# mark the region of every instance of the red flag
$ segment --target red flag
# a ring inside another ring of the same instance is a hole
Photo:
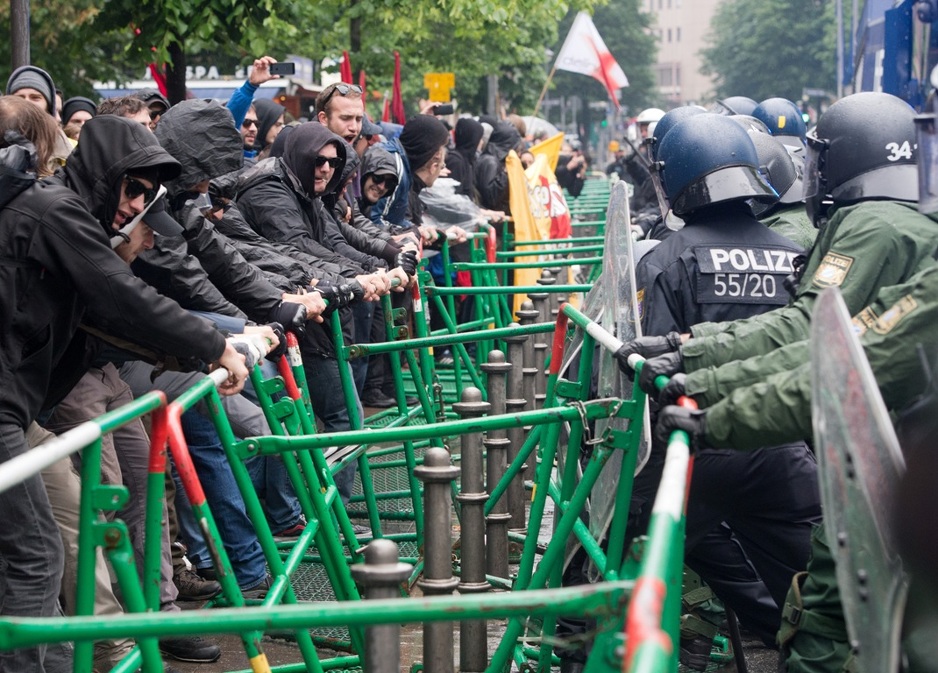
[[[168,97],[168,92],[165,74],[163,73],[162,69],[158,67],[156,63],[150,63],[148,67],[154,80],[160,92],[164,97]]]
[[[616,91],[629,85],[627,77],[606,46],[589,15],[584,12],[579,12],[572,26],[555,61],[555,68],[588,75],[598,80],[604,85],[617,108],[620,107]]]
[[[365,95],[366,87],[366,74],[364,70],[360,70],[359,75],[359,85],[362,91],[362,100],[363,106],[366,105],[366,93]]]
[[[390,99],[388,95],[385,95],[384,98],[382,117],[382,122],[390,122],[391,120]]]
[[[350,84],[353,83],[352,67],[351,66],[350,57],[348,51],[344,51],[340,67],[340,77],[342,82]]]
[[[401,88],[401,65],[399,52],[395,50],[394,54],[395,62],[391,104],[394,121],[399,124],[404,124],[406,121],[406,115],[403,102]]]

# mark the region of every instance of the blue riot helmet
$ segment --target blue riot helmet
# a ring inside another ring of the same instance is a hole
[[[683,106],[671,110],[662,117],[657,123],[651,136],[645,141],[649,146],[649,153],[652,161],[657,161],[657,148],[666,134],[681,121],[689,117],[697,115],[704,114],[705,110],[696,106]]]
[[[808,214],[818,226],[825,219],[829,205],[843,205],[871,199],[886,199],[914,202],[918,200],[918,168],[916,164],[916,133],[913,109],[897,96],[878,92],[863,92],[848,96],[836,102],[821,116],[816,127],[807,134],[807,147],[804,176],[804,195]]]
[[[742,200],[751,200],[761,203],[775,203],[779,195],[760,174],[758,156],[752,141],[746,131],[734,121],[718,115],[706,114],[692,116],[678,123],[662,140],[658,155],[663,186],[674,213],[682,217],[706,206]]]
[[[926,103],[924,113],[913,118],[916,126],[918,149],[919,201],[919,211],[925,214],[929,214],[938,211],[938,122],[938,101],[933,90]]]
[[[765,123],[772,135],[780,139],[784,144],[803,148],[805,143],[806,127],[801,111],[796,104],[786,98],[769,98],[758,104],[751,114],[758,119]]]
[[[770,131],[764,122],[750,115],[730,115],[729,118],[736,122],[748,132],[753,133],[759,133],[767,135],[771,135]]]
[[[732,96],[723,99],[719,99],[711,105],[709,111],[718,114],[726,116],[737,115],[751,115],[757,104],[756,100],[743,96]]]
[[[768,134],[757,132],[749,132],[749,136],[756,150],[759,163],[759,170],[779,196],[778,204],[787,205],[800,202],[803,196],[803,188],[801,172],[789,150],[777,139]],[[774,204],[753,203],[753,213],[760,218],[768,213]]]

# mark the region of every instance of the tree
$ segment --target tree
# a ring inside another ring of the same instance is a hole
[[[799,101],[805,87],[833,90],[835,86],[835,26],[832,2],[821,0],[726,0],[717,10],[712,19],[706,47],[700,52],[703,62],[702,73],[715,76],[715,94],[720,98],[736,95],[748,96],[758,101],[777,96]]]

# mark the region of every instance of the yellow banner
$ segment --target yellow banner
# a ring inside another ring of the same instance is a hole
[[[551,172],[555,172],[559,158],[564,136],[562,132],[550,138],[546,139],[530,148],[530,150],[535,156],[542,155],[547,157],[549,167]]]

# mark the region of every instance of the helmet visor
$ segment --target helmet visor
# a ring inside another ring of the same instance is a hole
[[[680,217],[707,205],[743,199],[772,204],[778,200],[778,195],[757,170],[751,166],[732,166],[721,169],[702,177],[689,185],[678,195],[673,204],[673,211]]]
[[[919,211],[925,214],[929,214],[938,211],[938,127],[935,114],[926,114],[915,117],[918,146],[918,153]]]

